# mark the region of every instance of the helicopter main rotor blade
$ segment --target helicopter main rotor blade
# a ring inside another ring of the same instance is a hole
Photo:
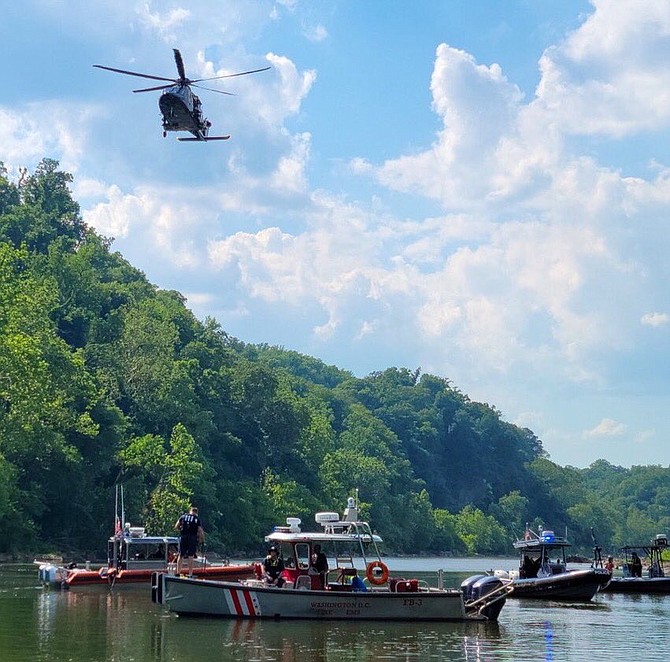
[[[179,82],[177,80],[170,78],[156,76],[129,71],[95,64],[93,67],[111,71],[123,74],[135,76],[148,79],[164,81],[169,81],[173,83]]]
[[[186,80],[185,71],[183,60],[180,51],[177,49],[173,49],[174,53],[174,56],[178,72],[181,80]]]
[[[259,72],[266,71],[272,68],[269,66],[264,68],[242,72],[237,73],[218,76],[207,78],[196,79],[190,82],[192,83],[227,78],[240,76]]]
[[[134,93],[148,92],[151,91],[162,90],[167,89],[174,86],[174,82],[167,85],[164,85],[147,88],[133,90]]]
[[[194,87],[212,92],[218,93],[226,95],[235,96],[235,95],[236,94],[225,91],[215,89],[195,84],[191,83],[191,86]]]

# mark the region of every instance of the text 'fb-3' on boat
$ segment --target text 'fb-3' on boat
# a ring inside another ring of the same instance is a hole
[[[536,532],[527,527],[524,537],[512,543],[520,556],[518,569],[512,571],[496,570],[495,575],[512,581],[514,589],[511,597],[520,598],[534,598],[567,601],[590,601],[610,580],[610,573],[601,568],[568,569],[565,550],[572,545],[565,537],[558,536],[551,530],[540,529]]]
[[[192,579],[157,573],[152,582],[152,600],[181,615],[202,615],[235,618],[279,618],[360,620],[435,621],[496,621],[511,589],[511,583],[489,575],[476,575],[465,580],[460,588],[433,587],[423,580],[392,576],[380,553],[381,537],[372,531],[368,523],[359,519],[359,507],[356,499],[350,496],[343,517],[334,512],[319,512],[314,517],[321,530],[303,531],[299,518],[287,518],[285,526],[277,526],[264,540],[270,545],[269,559],[274,563],[281,561],[280,581],[270,586],[260,563],[257,578],[233,582]]]

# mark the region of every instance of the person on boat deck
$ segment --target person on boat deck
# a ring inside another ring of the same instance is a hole
[[[326,575],[329,569],[328,562],[326,555],[321,549],[320,544],[315,544],[313,548],[313,553],[311,559],[310,570],[309,568],[310,574],[318,574],[320,586],[318,588],[322,589],[325,588],[326,579]]]
[[[357,592],[365,592],[369,590],[363,581],[358,575],[356,570],[354,568],[354,573],[351,579],[352,591]]]
[[[161,543],[156,546],[156,547],[149,555],[150,560],[151,559],[163,559],[165,556],[164,545]]]
[[[263,563],[264,575],[264,579],[267,584],[273,586],[282,587],[285,581],[281,575],[284,569],[284,565],[283,560],[279,557],[277,548],[273,546],[269,548],[267,556]]]
[[[642,577],[642,564],[641,560],[636,552],[632,552],[631,557],[631,575],[634,577]]]
[[[189,513],[182,514],[175,524],[174,528],[180,531],[179,555],[177,559],[177,566],[176,570],[177,574],[181,574],[183,558],[187,560],[189,576],[193,573],[193,565],[196,555],[198,542],[204,542],[204,531],[201,520],[198,515],[198,507],[191,506]]]
[[[609,572],[613,573],[615,566],[614,561],[612,556],[608,556],[606,563],[604,565],[604,569]]]

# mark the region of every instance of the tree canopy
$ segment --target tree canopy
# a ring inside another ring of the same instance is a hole
[[[493,406],[472,401],[446,379],[397,366],[361,378],[315,358],[269,345],[251,345],[228,335],[214,319],[197,320],[178,292],[161,290],[111,248],[112,242],[85,225],[69,188],[73,176],[59,170],[57,162],[48,159],[13,183],[0,162],[0,523],[3,529],[0,552],[101,552],[112,527],[114,485],[125,485],[127,519],[146,525],[151,533],[166,533],[189,502],[197,502],[208,528],[210,548],[221,553],[258,551],[268,530],[288,516],[300,516],[307,525],[317,510],[341,510],[348,496],[358,489],[363,511],[394,552],[505,554],[528,522],[568,530],[577,547],[592,546],[592,528],[605,550],[646,540],[670,529],[670,469],[658,466],[621,468],[601,460],[582,470],[552,463],[533,431],[507,423]]]

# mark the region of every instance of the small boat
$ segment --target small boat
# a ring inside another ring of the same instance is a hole
[[[567,569],[566,549],[571,546],[567,539],[556,535],[553,531],[540,528],[538,534],[527,527],[524,539],[515,541],[514,546],[520,553],[519,570],[509,572],[498,570],[494,574],[505,579],[510,579],[514,588],[512,596],[516,598],[529,598],[584,602],[589,601],[610,582],[611,574],[602,568],[593,567],[586,569]]]
[[[663,560],[663,552],[668,549],[668,540],[666,535],[658,534],[648,545],[630,545],[622,548],[623,559],[622,570],[623,576],[612,577],[604,592],[621,593],[670,593],[670,577],[666,576]],[[646,572],[642,573],[642,566],[640,556],[646,560],[647,564]]]
[[[176,572],[176,559],[179,547],[179,538],[175,536],[152,536],[146,535],[144,528],[126,526],[124,530],[108,539],[108,563],[99,569],[91,569],[88,563],[82,569],[73,564],[65,565],[48,562],[39,562],[38,577],[41,583],[53,587],[66,589],[95,586],[108,586],[135,584],[149,584],[153,572],[159,571]],[[255,564],[232,565],[220,563],[211,563],[203,556],[194,560],[193,576],[234,580],[255,576]]]
[[[201,615],[234,618],[272,618],[358,621],[362,620],[407,621],[496,621],[511,589],[510,583],[489,575],[476,575],[465,580],[459,588],[430,587],[424,580],[391,577],[379,551],[380,537],[372,531],[368,523],[359,520],[357,500],[350,496],[342,518],[335,512],[316,513],[315,520],[322,530],[314,532],[302,531],[300,519],[288,517],[285,526],[277,526],[264,540],[276,548],[284,566],[281,576],[282,587],[270,586],[261,578],[232,582],[178,577],[165,573],[157,573],[152,581],[152,601],[180,615]],[[326,553],[328,569],[322,575],[309,573],[317,544]]]
[[[127,523],[122,527],[120,523],[124,520],[123,487],[117,485],[114,524],[114,534],[108,539],[107,550],[107,564],[98,569],[91,569],[89,561],[83,569],[74,564],[64,565],[48,561],[34,561],[38,566],[38,579],[43,585],[65,589],[96,586],[108,586],[149,583],[153,573],[158,571],[169,572],[176,572],[176,564],[179,548],[179,536],[153,536],[147,535],[144,527],[134,527]],[[194,576],[235,581],[242,578],[255,576],[255,564],[230,565],[226,563],[210,563],[204,555],[194,559],[193,572]],[[119,495],[121,500],[121,514],[119,518]]]

